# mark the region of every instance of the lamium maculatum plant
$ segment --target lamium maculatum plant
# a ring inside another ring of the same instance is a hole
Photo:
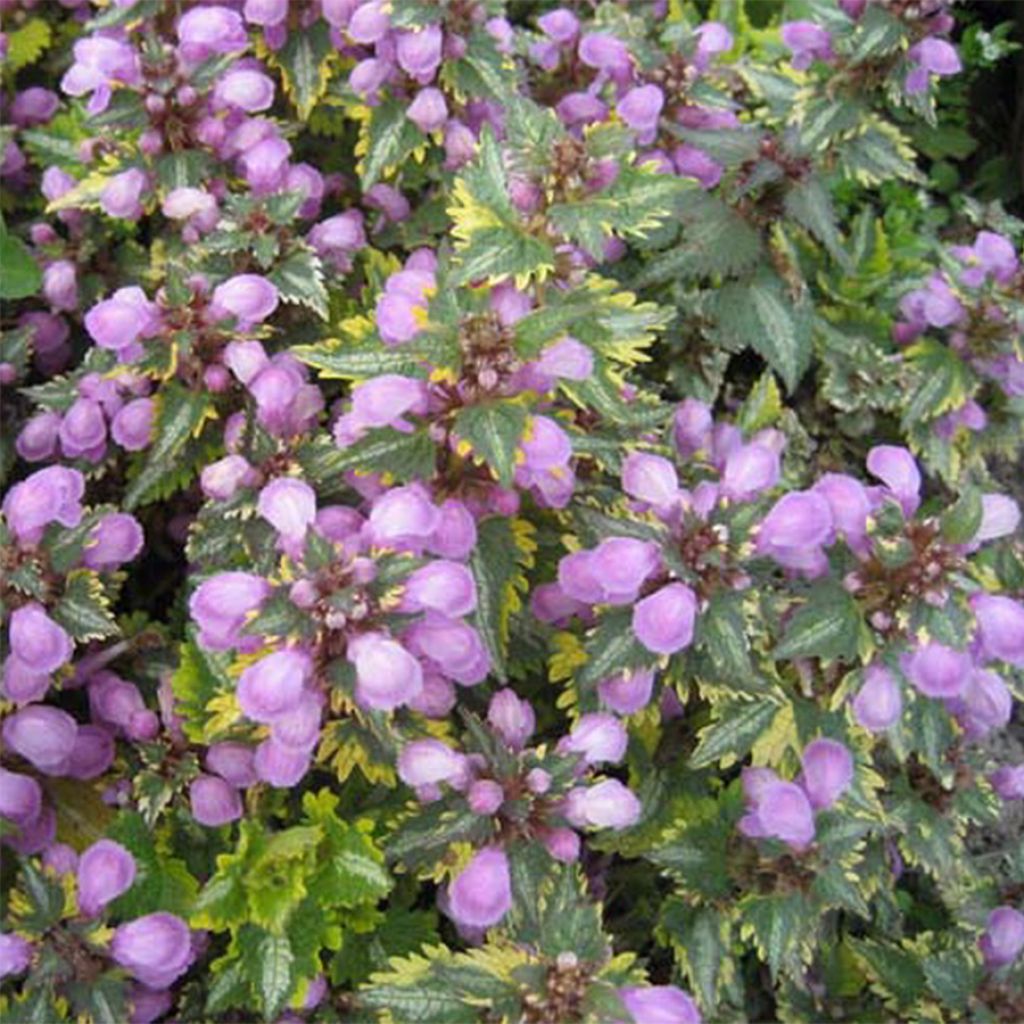
[[[1,0],[0,5],[0,649],[0,1022],[546,1024],[856,1021],[1015,1022],[1024,1019],[1024,735],[1019,707],[1024,695],[1024,264],[1013,6],[939,0],[532,0]]]

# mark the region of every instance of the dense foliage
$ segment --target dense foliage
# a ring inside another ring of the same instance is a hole
[[[1011,161],[977,127],[974,106],[1017,48],[1009,26],[944,0],[663,0],[569,4],[492,0],[3,0],[0,254],[3,514],[0,1020],[421,1022],[1018,1021],[1024,1018],[1024,753],[1010,721],[1024,692],[1024,553],[1017,496],[1024,439],[1024,276]],[[999,134],[999,103],[983,123]]]

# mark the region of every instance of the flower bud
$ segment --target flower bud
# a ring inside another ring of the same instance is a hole
[[[937,642],[929,642],[917,647],[902,659],[901,666],[908,679],[921,693],[933,698],[950,698],[959,696],[966,686],[974,665],[969,654],[955,650]]]
[[[398,775],[408,786],[417,787],[444,782],[451,782],[465,771],[465,757],[436,739],[422,739],[410,742],[403,747],[398,759]]]
[[[82,516],[81,500],[85,486],[84,478],[79,471],[59,466],[52,466],[38,471],[10,489],[3,501],[3,512],[8,526],[19,542],[36,543],[41,539],[44,528],[53,521],[70,528],[78,525]]]
[[[347,656],[355,667],[356,677],[355,695],[358,702],[366,707],[378,710],[390,710],[407,703],[421,692],[423,687],[423,673],[420,663],[402,644],[379,633],[366,633],[349,642]]]
[[[136,864],[131,854],[120,844],[111,840],[104,839],[95,843],[81,854],[77,867],[78,907],[85,916],[92,917],[98,915],[105,906],[130,889],[136,877]]]
[[[854,767],[852,755],[842,743],[828,739],[818,739],[807,745],[802,756],[802,784],[814,810],[826,809],[832,806],[848,788],[853,778]]]
[[[11,653],[32,672],[43,674],[51,674],[71,660],[75,645],[68,633],[50,618],[43,606],[37,602],[31,602],[13,610],[9,622],[9,633]]]
[[[702,1017],[691,997],[675,986],[658,985],[645,987],[628,987],[619,989],[618,994],[623,1004],[629,1012],[634,1024],[702,1024]]]
[[[110,513],[103,517],[90,532],[83,553],[82,561],[87,568],[102,572],[111,571],[132,560],[141,552],[144,541],[142,528],[135,517],[126,513]]]
[[[978,633],[984,655],[990,659],[998,659],[1016,667],[1024,667],[1024,604],[1004,596],[982,593],[973,596],[970,601],[977,623]]]
[[[278,305],[278,292],[276,287],[265,278],[254,274],[235,275],[221,284],[214,290],[211,301],[211,308],[217,316],[232,315],[242,325],[246,326],[263,321],[273,313]]]
[[[491,698],[487,715],[488,722],[494,730],[512,750],[522,750],[532,734],[536,724],[533,710],[529,702],[520,698],[509,688],[497,691]]]
[[[442,560],[435,560],[416,570],[405,581],[400,608],[404,611],[415,612],[431,609],[453,618],[468,615],[475,609],[477,601],[476,585],[471,572],[463,564]]]
[[[1024,948],[1024,915],[1010,906],[1001,906],[991,912],[987,920],[985,933],[978,942],[987,967],[994,970],[1014,962]]]
[[[211,650],[226,650],[238,645],[242,638],[241,631],[251,612],[255,611],[271,593],[270,584],[262,577],[242,572],[225,572],[207,579],[194,592],[189,603],[191,617],[200,629],[200,643]]]
[[[909,517],[913,515],[920,503],[920,494],[921,476],[915,460],[907,449],[900,447],[883,445],[872,448],[868,454],[866,464],[872,475],[883,481],[891,494],[901,506],[905,516]]]
[[[643,646],[654,653],[671,655],[688,647],[693,639],[697,607],[695,595],[689,587],[680,583],[671,583],[635,604],[632,620],[632,628],[635,635]]]
[[[501,920],[512,907],[511,882],[508,861],[504,851],[495,845],[479,850],[462,871],[452,882],[449,889],[449,904],[451,917],[460,925],[481,928],[487,928]]]
[[[448,116],[448,108],[443,94],[438,88],[429,87],[420,90],[413,101],[406,110],[406,115],[420,130],[426,134],[437,130],[443,126]]]
[[[158,912],[149,914],[119,926],[115,931],[111,942],[110,953],[113,959],[136,979],[149,987],[160,989],[166,988],[187,971],[193,960],[191,934],[186,923],[173,914]],[[205,10],[195,7],[192,11]]]
[[[617,763],[624,756],[628,742],[628,736],[622,723],[612,715],[601,713],[589,713],[582,716],[568,736],[564,737],[558,745],[559,752],[580,754],[584,765],[594,765],[602,763]]]
[[[26,824],[38,818],[42,805],[42,790],[37,781],[32,777],[0,768],[0,815],[18,825]]]
[[[627,494],[656,508],[668,508],[679,501],[679,483],[675,468],[670,461],[660,456],[637,452],[631,452],[622,464],[622,485]]]
[[[804,850],[814,840],[815,830],[813,809],[803,789],[795,784],[778,780],[767,780],[759,786],[752,807],[739,823],[740,832],[752,838],[777,838],[798,852]]]
[[[12,933],[2,933],[0,937],[0,979],[20,974],[27,970],[32,958],[32,946],[27,940],[20,936]]]
[[[128,451],[138,451],[148,447],[152,439],[155,416],[155,406],[153,400],[145,396],[129,402],[118,411],[111,422],[111,435],[116,443]]]
[[[310,752],[284,746],[271,737],[259,744],[254,753],[253,765],[259,779],[276,788],[290,788],[298,784],[310,768],[311,762]]]
[[[579,804],[580,813],[585,824],[595,828],[606,828],[621,829],[630,827],[638,822],[641,812],[640,802],[634,794],[617,779],[606,779],[582,791]]]
[[[872,732],[878,732],[889,728],[899,721],[902,711],[902,698],[899,685],[891,673],[882,665],[872,665],[866,670],[864,683],[852,702],[854,717],[861,726]]]
[[[482,816],[494,815],[504,802],[504,791],[498,782],[488,779],[481,779],[473,782],[468,790],[467,799],[470,809],[475,813]]]
[[[210,746],[205,753],[204,763],[207,770],[220,776],[233,787],[246,788],[255,784],[258,780],[253,765],[254,749],[242,743],[224,741]]]
[[[216,776],[201,775],[190,783],[189,795],[192,814],[196,821],[207,827],[218,827],[239,819],[244,811],[238,791],[221,778]]]
[[[258,722],[269,723],[290,711],[298,704],[307,683],[311,679],[313,669],[312,660],[306,652],[298,649],[287,649],[269,654],[245,670],[240,677],[237,690],[238,702],[243,712],[251,719]]]
[[[294,542],[302,540],[316,516],[316,494],[308,484],[295,478],[283,477],[272,481],[261,490],[257,507],[259,514],[270,523],[285,540]]]

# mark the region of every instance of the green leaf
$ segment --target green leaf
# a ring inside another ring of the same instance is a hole
[[[689,762],[692,768],[706,767],[726,759],[732,763],[745,757],[757,739],[771,723],[780,710],[778,705],[770,701],[759,700],[755,701],[737,701],[717,707],[715,721],[700,732],[700,741]]]
[[[923,960],[921,965],[929,988],[942,1003],[955,1011],[963,1012],[982,977],[982,969],[978,962],[964,953],[962,949],[955,948],[938,953]]]
[[[526,408],[518,402],[497,400],[465,407],[459,411],[454,420],[454,430],[460,439],[469,444],[473,453],[490,467],[501,485],[507,487],[512,486],[516,460],[516,453],[527,429],[528,413]]]
[[[308,119],[314,107],[327,90],[332,62],[337,54],[330,37],[330,28],[325,21],[320,20],[298,31],[287,32],[284,46],[273,54],[270,62],[281,70],[285,92],[296,106],[299,119],[303,121]]]
[[[431,478],[435,475],[437,450],[426,429],[406,434],[388,427],[369,431],[363,438],[344,448],[339,448],[331,443],[307,446],[299,451],[298,458],[309,476],[320,481],[330,481],[351,470],[363,470],[369,467],[379,467],[400,482]]]
[[[20,239],[8,233],[2,218],[0,218],[0,299],[9,300],[24,298],[36,294],[42,282],[42,275],[40,269],[28,248]]]
[[[775,423],[782,414],[783,408],[781,396],[774,375],[767,370],[754,385],[740,409],[737,418],[737,424],[745,435],[749,436]]]
[[[31,932],[43,934],[61,918],[65,901],[63,889],[51,876],[43,875],[32,861],[26,859],[22,864],[21,876],[28,899],[27,911],[19,914],[18,925]]]
[[[603,615],[598,625],[587,637],[584,646],[588,660],[577,673],[576,680],[581,690],[590,690],[599,682],[622,671],[651,663],[653,655],[637,641],[632,629],[632,611],[628,608],[617,608]]]
[[[754,673],[747,639],[742,595],[725,593],[713,597],[704,613],[700,616],[698,641],[708,653],[715,668],[726,682],[735,683],[740,689]]]
[[[209,702],[220,694],[233,692],[234,684],[227,670],[230,663],[230,655],[209,651],[199,645],[195,639],[196,629],[190,626],[186,630],[187,639],[179,646],[178,667],[170,680],[175,699],[177,713],[182,717],[182,728],[188,738],[195,743],[208,742],[210,738],[206,735],[205,726],[209,714],[206,709]]]
[[[311,309],[322,319],[327,320],[329,312],[328,305],[329,301],[324,279],[322,264],[319,258],[311,249],[302,248],[295,251],[268,275],[268,280],[277,287],[281,299],[287,303],[301,304]]]
[[[171,152],[159,158],[156,165],[157,174],[160,184],[168,191],[184,187],[200,187],[210,176],[215,162],[210,154],[200,150],[191,149]]]
[[[923,970],[912,954],[890,943],[850,937],[848,941],[858,961],[867,974],[902,1006],[907,1006],[915,1002],[924,992],[926,981]]]
[[[341,906],[352,907],[365,903],[375,903],[387,895],[392,885],[391,877],[383,865],[383,859],[369,836],[350,826],[344,829],[339,836],[330,835],[330,872],[325,876],[331,900]]]
[[[839,583],[827,582],[816,585],[808,595],[806,602],[793,616],[774,654],[775,660],[816,657],[828,660],[853,661],[857,657],[863,622],[859,608],[854,598]]]
[[[799,960],[797,955],[799,947],[813,926],[814,918],[806,896],[799,892],[762,896],[750,895],[741,902],[741,933],[752,935],[760,957],[768,965],[773,977],[778,977],[783,968],[795,969]]]
[[[503,682],[507,680],[507,656],[509,637],[509,618],[521,605],[520,595],[528,586],[522,568],[532,565],[532,536],[524,522],[520,521],[517,528],[513,521],[502,517],[489,517],[478,523],[477,542],[469,562],[477,589],[477,606],[474,614],[475,624],[491,657],[492,671]]]
[[[145,502],[171,472],[176,460],[191,438],[199,432],[206,420],[214,414],[210,395],[206,393],[192,392],[177,384],[169,384],[163,389],[159,401],[154,432],[154,441],[146,453],[144,462],[125,490],[124,507],[130,510]]]
[[[663,868],[682,883],[688,891],[710,901],[725,900],[733,895],[733,884],[728,871],[730,860],[730,845],[734,826],[731,820],[716,819],[689,826],[678,835],[646,855],[648,859]]]
[[[902,421],[905,429],[917,425],[922,421],[934,419],[946,412],[960,407],[969,394],[968,370],[955,351],[946,345],[930,339],[923,339],[906,352],[907,361],[914,370],[918,381],[904,404]]]
[[[396,374],[420,378],[428,376],[430,366],[448,366],[456,353],[443,335],[424,331],[408,344],[391,348],[384,347],[378,339],[365,342],[352,342],[341,339],[331,339],[312,345],[300,345],[289,349],[300,360],[320,371],[321,377],[328,379],[363,380],[382,374]]]
[[[728,942],[729,930],[728,918],[713,907],[689,907],[677,898],[670,898],[663,906],[660,922],[695,989],[698,999],[705,1014],[712,1015],[718,1001],[717,993],[722,964],[729,952]]]
[[[972,486],[966,486],[962,491],[957,501],[942,515],[941,522],[942,535],[948,541],[954,544],[965,544],[971,541],[977,533],[983,519],[983,506],[980,491]]]
[[[448,210],[453,222],[452,231],[456,239],[456,265],[451,282],[457,285],[480,280],[498,281],[511,276],[521,283],[533,275],[542,276],[554,266],[554,253],[549,241],[528,233],[509,197],[505,162],[492,130],[485,126],[476,160],[464,169],[453,189],[454,205]]]
[[[780,376],[791,394],[809,364],[812,351],[811,325],[812,315],[809,305],[803,300],[797,301],[789,294],[782,280],[770,271],[762,271],[756,277],[729,284],[717,292],[711,304],[716,323],[714,334],[719,342],[732,349],[751,346]]]
[[[386,173],[400,166],[413,150],[425,142],[423,134],[407,116],[407,104],[390,97],[373,108],[366,135],[366,152],[360,165],[360,181],[364,191],[376,184]]]
[[[836,215],[828,192],[818,177],[810,177],[788,189],[784,202],[784,208],[791,217],[822,243],[837,262],[844,268],[849,268],[851,264],[849,257],[842,245],[842,241],[838,230]]]
[[[7,28],[7,50],[4,61],[4,70],[13,76],[22,69],[36,62],[50,45],[52,34],[49,23],[41,18],[35,17],[25,22],[16,29]],[[16,296],[0,295],[0,297],[11,298]]]
[[[267,1020],[275,1019],[283,1007],[292,989],[291,970],[293,956],[288,937],[279,935],[264,934],[261,938],[256,953],[256,962],[259,972],[259,989],[264,1015]]]
[[[75,640],[81,642],[117,635],[119,631],[116,621],[108,607],[108,602],[98,575],[90,570],[78,569],[68,575],[63,595],[52,611],[53,618],[68,631]]]

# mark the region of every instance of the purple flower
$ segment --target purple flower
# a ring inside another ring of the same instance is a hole
[[[848,788],[853,778],[854,768],[852,755],[842,743],[828,739],[818,739],[809,744],[805,749],[801,758],[802,770],[801,782],[813,808],[819,810],[830,808]]]
[[[443,675],[463,685],[475,685],[483,680],[490,669],[490,659],[476,630],[462,621],[450,619],[443,615],[429,611],[425,616],[407,630],[403,638],[413,652],[431,662]]]
[[[90,532],[83,553],[82,561],[86,567],[102,572],[111,571],[132,560],[141,552],[144,541],[144,534],[141,526],[135,517],[126,513],[110,513],[103,517]]]
[[[259,779],[276,788],[290,788],[298,784],[310,768],[311,760],[309,752],[305,750],[290,748],[278,742],[272,735],[255,749],[253,761],[254,769]]]
[[[571,822],[582,827],[622,829],[631,827],[639,820],[641,812],[640,800],[618,779],[606,779],[592,786],[571,791],[566,814]]]
[[[42,699],[50,687],[51,679],[48,674],[36,672],[22,662],[15,655],[10,655],[3,664],[2,692],[10,700],[19,704],[31,703]]]
[[[61,419],[60,414],[50,411],[43,411],[29,418],[22,427],[16,440],[16,451],[21,458],[29,462],[37,462],[51,457],[55,451]]]
[[[242,325],[249,325],[263,321],[273,313],[278,304],[278,292],[276,287],[264,277],[253,274],[243,274],[232,277],[221,284],[213,291],[211,308],[215,316],[231,315]]]
[[[721,179],[724,168],[704,151],[698,147],[688,144],[683,144],[674,148],[671,155],[673,164],[678,175],[682,177],[691,177],[697,180],[703,189],[708,190],[715,187]]]
[[[756,787],[753,803],[739,823],[740,832],[752,838],[777,838],[797,851],[803,851],[814,840],[815,830],[813,809],[804,790],[796,784],[771,778],[767,778]]]
[[[632,59],[626,44],[612,35],[605,33],[588,33],[581,38],[578,48],[579,59],[586,65],[608,75],[617,81],[627,80],[632,70]]]
[[[71,751],[61,773],[69,777],[82,780],[95,778],[108,770],[114,759],[114,739],[107,729],[92,725],[79,726]]]
[[[462,564],[444,560],[435,560],[416,570],[405,581],[400,610],[414,612],[428,610],[436,611],[453,618],[467,615],[475,609],[477,601],[476,585],[472,573]]]
[[[222,778],[216,776],[200,775],[190,783],[189,796],[192,814],[196,821],[207,827],[218,827],[239,819],[243,812],[242,802],[237,790]]]
[[[889,728],[899,721],[902,711],[902,698],[899,685],[894,677],[883,665],[872,665],[866,670],[864,683],[852,702],[854,717],[861,726],[872,732],[878,732]]]
[[[79,727],[73,718],[64,711],[48,706],[32,705],[18,711],[4,720],[2,730],[3,742],[12,750],[24,758],[44,774],[60,775],[66,765],[75,742]]]
[[[490,779],[480,779],[473,782],[467,793],[467,802],[474,813],[483,816],[490,816],[497,812],[503,803],[505,798],[504,790],[498,782]]]
[[[423,739],[410,742],[403,747],[398,759],[398,775],[408,785],[414,787],[433,785],[442,782],[451,782],[465,774],[466,766],[465,757],[438,740],[432,739]]]
[[[216,54],[227,54],[245,49],[248,44],[248,37],[243,19],[237,12],[222,6],[211,5],[191,8],[179,20],[177,30],[181,53],[187,61],[196,64]]]
[[[989,781],[997,794],[1003,801],[1018,800],[1024,800],[1024,762],[1023,764],[1002,766],[989,776]]]
[[[731,50],[734,43],[732,35],[726,26],[719,22],[710,21],[699,25],[695,31],[698,39],[693,58],[695,66],[700,70],[706,70],[714,56]]]
[[[448,116],[448,108],[443,93],[435,87],[427,87],[419,91],[413,101],[406,110],[406,116],[424,133],[434,132],[443,127]]]
[[[136,85],[141,82],[141,68],[139,56],[130,44],[108,36],[92,35],[80,39],[73,45],[74,63],[61,79],[61,88],[66,94],[77,97],[92,93],[87,109],[89,114],[94,115],[103,112],[109,104],[112,84]]]
[[[952,44],[945,40],[932,37],[927,37],[909,49],[907,56],[908,61],[914,66],[905,79],[905,90],[909,95],[919,94],[926,91],[930,82],[929,75],[934,74],[941,77],[954,75],[962,70],[962,64],[956,49]]]
[[[564,8],[557,8],[540,16],[537,21],[538,28],[553,42],[564,45],[571,44],[576,38],[579,32],[580,23],[576,16],[571,10]]]
[[[132,286],[116,290],[111,297],[101,301],[87,311],[84,322],[87,331],[98,346],[117,352],[121,361],[129,361],[142,352],[137,344],[141,338],[153,337],[161,328],[160,310],[156,303],[150,302],[141,288]]]
[[[32,777],[0,768],[0,815],[18,825],[25,825],[35,820],[39,815],[42,805],[42,790],[37,781]]]
[[[363,706],[378,710],[391,710],[407,703],[419,694],[423,687],[423,673],[420,663],[402,644],[379,633],[366,633],[349,642],[347,656],[355,667],[356,677],[355,697]]]
[[[632,452],[626,457],[622,467],[622,485],[627,494],[658,509],[669,509],[679,501],[679,482],[675,467],[670,461],[660,456],[637,452]]]
[[[967,268],[960,274],[960,280],[967,286],[977,288],[982,286],[987,276],[1002,284],[1008,284],[1016,275],[1020,264],[1012,242],[1003,236],[989,231],[979,231],[972,246],[956,246],[951,249],[952,254]]]
[[[971,656],[936,642],[929,642],[918,646],[908,655],[904,655],[901,664],[902,670],[910,682],[922,693],[930,697],[946,699],[959,696],[966,686],[973,669]]]
[[[241,645],[242,630],[251,613],[258,609],[271,592],[270,584],[262,577],[242,572],[226,572],[217,575],[203,582],[192,595],[189,605],[191,617],[200,629],[200,644],[212,650],[226,650]]]
[[[316,495],[312,488],[304,482],[294,478],[284,477],[273,480],[260,491],[257,507],[259,514],[270,523],[285,541],[293,543],[301,542],[316,518]]]
[[[625,754],[628,741],[626,729],[618,719],[609,714],[598,712],[583,715],[568,736],[564,737],[558,745],[558,752],[580,754],[582,765],[594,765],[602,763],[618,763]]]
[[[831,46],[831,37],[826,29],[812,22],[802,20],[783,23],[781,27],[781,39],[793,54],[792,63],[795,70],[806,70],[814,60],[831,61],[834,56]]]
[[[231,498],[241,487],[250,486],[259,480],[259,475],[242,455],[229,455],[204,467],[200,475],[200,485],[204,495],[212,500],[225,501]]]
[[[403,70],[421,84],[426,84],[432,80],[441,62],[442,54],[443,34],[439,25],[431,24],[417,30],[399,32],[396,40],[395,53],[398,64]]]
[[[1006,726],[1011,718],[1013,700],[1009,690],[1001,678],[996,673],[985,670],[976,670],[969,677],[966,687],[958,698],[947,701],[947,707],[964,729],[965,735],[970,740],[982,738],[994,730]]]
[[[749,443],[741,446],[731,451],[726,458],[721,480],[722,495],[737,501],[748,501],[778,484],[781,473],[779,453],[766,445],[758,443]]]
[[[148,447],[152,439],[155,414],[155,404],[151,398],[139,398],[128,403],[119,410],[111,422],[111,435],[116,443],[128,451],[138,451]]]
[[[647,706],[651,699],[655,674],[653,669],[640,668],[626,671],[616,676],[598,682],[598,693],[602,703],[617,714],[626,715],[633,714]]]
[[[31,671],[42,674],[48,674],[56,671],[71,659],[75,645],[66,631],[49,617],[43,606],[36,602],[31,602],[16,609],[10,616],[9,629],[10,643],[12,654]]]
[[[522,750],[533,732],[536,724],[534,711],[528,700],[520,699],[510,688],[497,691],[491,698],[488,709],[487,718],[490,725],[512,750]]]
[[[95,917],[109,903],[130,889],[136,877],[136,864],[128,850],[118,843],[106,838],[95,843],[81,854],[77,867],[78,904],[82,913],[89,917]]]
[[[84,398],[78,398],[64,414],[58,433],[62,451],[67,458],[90,457],[101,457],[104,449],[107,435],[106,421],[101,404]]]
[[[44,123],[51,119],[59,107],[60,99],[54,91],[37,86],[33,86],[18,92],[11,103],[8,112],[11,121],[21,129]]]
[[[289,0],[246,0],[243,10],[243,15],[247,22],[265,27],[278,25],[286,19],[289,6]]]
[[[992,911],[987,920],[985,932],[978,943],[987,967],[994,970],[1014,962],[1024,948],[1024,914],[1009,906],[1001,906]]]
[[[441,514],[421,486],[414,484],[390,489],[375,501],[367,522],[366,533],[371,543],[384,547],[415,550],[422,550],[441,523]]]
[[[831,542],[833,534],[833,520],[830,506],[824,497],[812,490],[787,493],[776,503],[762,522],[757,535],[757,551],[772,558],[787,568],[801,569],[808,567],[816,571],[815,558],[821,555],[822,546]]]
[[[670,583],[637,603],[632,616],[632,630],[641,644],[653,653],[670,655],[686,648],[692,642],[697,609],[696,597],[689,587],[681,583]]]
[[[378,42],[390,30],[390,19],[384,8],[384,4],[376,0],[370,0],[370,2],[361,3],[351,15],[347,27],[349,36],[357,43],[368,45]]]
[[[627,987],[618,990],[618,994],[624,1006],[629,1012],[634,1024],[702,1024],[702,1018],[692,998],[676,986]]]
[[[630,89],[617,103],[617,113],[626,124],[637,133],[639,143],[646,144],[652,142],[656,136],[660,116],[664,103],[664,94],[657,85],[645,85]]]
[[[158,911],[119,926],[115,931],[111,943],[110,952],[113,959],[139,981],[152,988],[161,989],[169,987],[175,980],[187,971],[193,960],[191,934],[186,923],[173,914]]]
[[[496,846],[489,846],[478,851],[451,884],[448,893],[450,915],[460,925],[475,928],[487,928],[499,922],[511,908],[512,902],[511,882],[508,860],[503,850]]]
[[[312,677],[313,667],[312,660],[306,652],[296,649],[288,649],[269,654],[245,670],[240,677],[237,690],[238,702],[243,712],[252,720],[263,723],[269,723],[292,710],[298,704],[307,683]]]
[[[986,658],[1004,661],[1016,667],[1024,667],[1024,604],[1004,596],[982,593],[978,593],[971,598],[971,604],[976,620],[983,653]]]
[[[250,747],[241,743],[227,741],[213,744],[207,749],[204,760],[206,769],[220,776],[232,786],[238,788],[246,788],[256,783],[258,779],[253,766],[254,750]]]
[[[11,933],[2,933],[0,937],[0,979],[20,974],[27,970],[31,962],[33,950],[31,944],[21,936]]]
[[[137,168],[132,168],[111,178],[101,191],[99,197],[100,208],[110,217],[132,220],[137,220],[143,213],[141,197],[149,185],[146,173]]]
[[[84,478],[78,470],[53,465],[38,471],[9,490],[3,502],[3,512],[8,526],[19,542],[30,544],[38,543],[46,526],[54,521],[68,528],[78,526],[82,516],[81,500],[85,485]]]
[[[358,429],[387,427],[410,432],[414,427],[403,417],[408,413],[425,414],[428,406],[428,391],[425,382],[416,379],[393,374],[384,374],[359,384],[352,391],[351,424]]]
[[[692,455],[709,446],[713,422],[711,410],[707,404],[696,399],[688,398],[681,403],[676,410],[673,421],[673,437],[677,448],[684,457]]]
[[[231,108],[250,113],[266,110],[272,105],[275,93],[274,80],[255,68],[235,68],[218,79],[214,88],[213,97],[216,106]]]

